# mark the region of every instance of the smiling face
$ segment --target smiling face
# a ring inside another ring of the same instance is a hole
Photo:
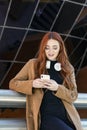
[[[48,40],[48,41],[45,48],[45,52],[47,59],[52,60],[50,61],[55,61],[59,53],[60,47],[59,42],[57,40],[52,39]]]

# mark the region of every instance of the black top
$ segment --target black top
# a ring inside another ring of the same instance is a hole
[[[65,119],[65,115],[66,111],[62,102],[60,98],[56,97],[51,90],[47,90],[47,92],[46,90],[42,101],[41,108],[41,114],[42,116],[40,117],[44,118],[46,115],[50,115],[57,116],[58,118],[62,118]],[[54,68],[55,63],[57,63],[57,61],[51,61],[51,65],[49,70],[48,68],[48,74],[50,75],[51,79],[55,80],[57,83],[62,84],[63,80],[63,79],[59,71],[56,71]]]
[[[45,128],[47,124],[48,126],[49,119],[53,117],[54,120],[54,116],[56,120],[57,117],[60,121],[61,120],[67,124],[71,127],[75,129],[72,130],[76,130],[72,123],[68,120],[67,115],[67,113],[63,103],[61,99],[54,95],[54,93],[50,90],[48,90],[44,92],[44,96],[42,101],[40,109],[41,113],[41,123],[44,125],[40,125],[43,127],[41,127],[42,129],[40,130],[45,130],[43,126],[45,125]],[[51,79],[55,80],[57,83],[62,84],[63,80],[62,75],[61,77],[60,71],[56,71],[54,68],[55,63],[58,63],[55,61],[51,61],[51,65],[49,70],[48,68],[48,74],[50,75]],[[53,122],[53,121],[49,123],[52,124],[50,123],[54,124],[54,122]],[[60,126],[57,127],[60,129]],[[53,127],[52,129],[54,129]]]

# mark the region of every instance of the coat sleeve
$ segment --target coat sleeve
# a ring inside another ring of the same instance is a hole
[[[74,87],[73,87],[71,90],[69,86],[69,90],[64,84],[60,85],[59,86],[57,92],[56,91],[55,95],[63,100],[64,100],[69,103],[73,103],[77,98],[78,97],[77,88],[75,77],[75,75],[74,71],[73,71],[70,76],[71,76],[71,82],[72,82]]]
[[[18,92],[19,92],[30,95],[32,94],[32,86],[33,80],[31,79],[29,79],[29,74],[31,70],[31,66],[33,66],[29,63],[31,62],[29,60],[24,66],[14,78],[10,80],[9,84],[9,88]]]

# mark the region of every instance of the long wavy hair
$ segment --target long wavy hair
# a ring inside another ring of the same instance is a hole
[[[61,67],[62,67],[61,71],[62,77],[63,75],[64,81],[65,83],[67,88],[71,88],[73,87],[73,83],[69,82],[72,80],[70,80],[70,76],[69,76],[73,69],[72,69],[73,67],[70,63],[68,58],[66,50],[62,37],[56,32],[49,32],[45,34],[42,39],[40,45],[38,53],[36,57],[37,59],[36,65],[37,77],[41,77],[39,76],[43,73],[47,74],[45,73],[47,73],[46,66],[46,62],[47,58],[45,52],[45,48],[47,43],[49,39],[53,39],[58,41],[60,46],[60,49],[57,57],[56,60],[61,63]]]

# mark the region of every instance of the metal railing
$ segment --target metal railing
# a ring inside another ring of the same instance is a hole
[[[4,108],[3,107],[7,108],[11,107],[9,108],[15,108],[13,107],[20,108],[25,108],[26,104],[26,96],[23,94],[16,92],[12,90],[7,90],[3,89],[5,90],[1,89],[0,92],[0,108]],[[78,94],[78,98],[74,103],[74,104],[76,108],[87,109],[87,94],[85,93],[80,93]]]
[[[0,92],[0,108],[24,108],[26,107],[26,97],[25,95],[11,90],[1,89]],[[26,123],[25,119],[16,119],[10,118],[6,119],[0,118],[0,130],[27,130],[26,127]],[[74,104],[77,109],[87,109],[87,94],[85,93],[79,93],[78,95],[78,99],[76,100]],[[81,122],[84,130],[87,130],[87,119],[81,119]]]
[[[14,119],[16,118],[12,119],[14,118],[6,119],[1,119],[0,117],[0,130],[27,130],[26,124],[26,120],[24,119]],[[87,130],[87,119],[83,119],[82,121],[81,119],[82,127],[83,125],[83,130]]]

